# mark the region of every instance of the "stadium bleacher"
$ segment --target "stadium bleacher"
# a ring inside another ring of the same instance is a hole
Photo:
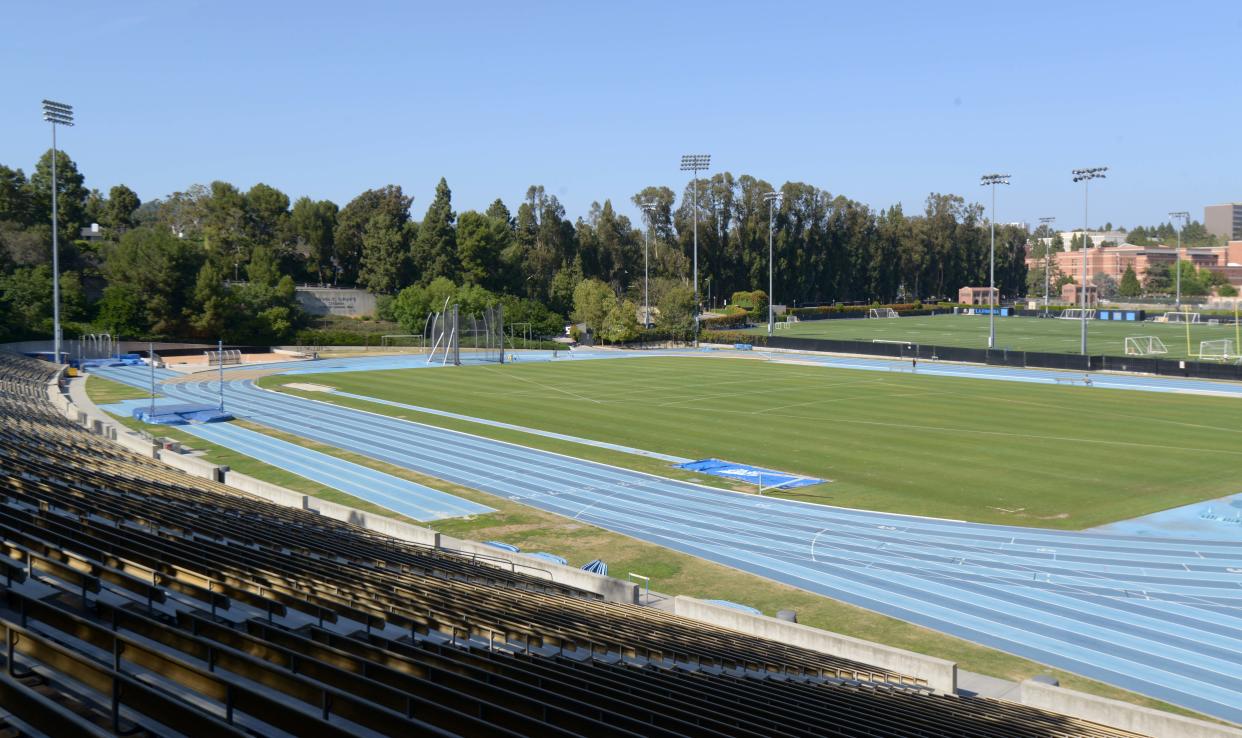
[[[0,735],[526,735],[549,736],[673,735],[1130,736],[1134,734],[1014,703],[934,692],[917,679],[826,654],[746,635],[654,609],[604,601],[594,594],[482,563],[464,554],[402,542],[306,511],[276,506],[212,482],[183,474],[87,433],[58,413],[46,394],[58,371],[46,362],[0,353],[0,632],[5,637],[0,674]]]

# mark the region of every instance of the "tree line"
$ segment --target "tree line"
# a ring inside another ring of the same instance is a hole
[[[421,219],[412,218],[413,199],[394,183],[365,191],[342,206],[327,200],[295,199],[263,182],[244,190],[220,180],[144,202],[125,184],[103,193],[89,188],[73,160],[61,150],[57,158],[63,306],[67,334],[104,330],[136,337],[192,338],[248,342],[285,342],[309,322],[293,297],[298,282],[360,287],[378,295],[382,316],[420,329],[425,312],[451,292],[470,304],[506,299],[513,314],[551,331],[568,318],[581,318],[574,295],[597,316],[612,315],[615,323],[642,302],[645,239],[649,240],[650,301],[680,326],[694,309],[690,282],[694,221],[698,219],[700,290],[704,301],[719,306],[732,293],[767,287],[769,208],[763,195],[777,190],[783,196],[773,211],[776,303],[799,305],[845,302],[892,302],[954,297],[959,286],[987,284],[989,232],[982,207],[956,195],[932,193],[919,213],[907,215],[899,205],[880,210],[806,183],[788,182],[777,188],[760,178],[723,172],[699,181],[697,200],[689,182],[679,198],[670,186],[649,186],[631,196],[645,215],[636,224],[605,199],[574,220],[543,186],[531,186],[513,211],[499,198],[483,211],[455,212],[448,182],[441,178]],[[50,230],[51,154],[49,150],[27,178],[22,169],[0,165],[0,316],[4,339],[50,335]],[[1025,289],[1027,231],[1006,224],[996,228],[996,276],[1002,295],[1016,296]],[[99,223],[100,240],[78,238],[80,228]]]

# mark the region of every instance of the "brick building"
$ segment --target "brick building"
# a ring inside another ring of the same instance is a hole
[[[1123,244],[1118,246],[1096,247],[1086,250],[1087,272],[1087,283],[1091,283],[1097,274],[1104,274],[1119,282],[1127,268],[1133,268],[1140,281],[1144,280],[1149,269],[1161,263],[1172,269],[1177,258],[1177,249],[1166,247],[1145,247]],[[1221,274],[1236,287],[1242,287],[1242,241],[1230,241],[1227,246],[1210,248],[1181,248],[1181,260],[1191,262],[1196,268],[1205,269]],[[1082,250],[1057,252],[1050,254],[1058,270],[1078,282],[1081,274],[1083,254]],[[1042,268],[1044,259],[1027,256],[1026,262],[1028,269]]]

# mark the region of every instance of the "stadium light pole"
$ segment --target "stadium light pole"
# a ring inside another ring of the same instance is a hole
[[[1080,249],[1081,271],[1080,291],[1081,295],[1081,354],[1086,356],[1088,344],[1086,283],[1087,279],[1087,249],[1089,225],[1089,182],[1094,179],[1104,179],[1108,167],[1094,167],[1090,168],[1074,169],[1072,173],[1074,182],[1084,182],[1084,231]]]
[[[646,222],[646,227],[644,231],[644,284],[643,288],[644,306],[643,324],[644,329],[649,328],[650,318],[649,293],[648,287],[649,273],[649,238],[651,227],[651,218],[656,208],[656,201],[647,200],[640,203]]]
[[[1178,239],[1177,248],[1175,256],[1176,282],[1176,292],[1175,303],[1179,312],[1181,310],[1180,297],[1180,254],[1182,246],[1182,231],[1189,216],[1188,211],[1175,211],[1169,213],[1170,217],[1176,220],[1180,221],[1177,233]]]
[[[706,171],[710,165],[710,154],[691,154],[681,156],[680,171],[693,171],[693,286],[695,305],[695,345],[698,340],[701,308],[698,281],[697,224],[698,220],[698,208],[697,183],[699,171]]]
[[[1009,184],[1010,175],[1000,174],[986,174],[981,177],[981,185],[990,186],[992,197],[992,216],[990,220],[991,243],[989,265],[989,298],[990,302],[989,319],[989,329],[988,348],[992,350],[995,346],[995,324],[996,302],[995,273],[995,226],[996,184]]]
[[[58,185],[56,169],[57,152],[56,129],[58,125],[72,127],[74,123],[72,106],[46,99],[42,101],[44,120],[52,125],[52,178],[51,182],[52,200],[52,261],[53,283],[53,337],[54,361],[58,366],[61,362],[61,352],[62,334],[60,318],[60,306],[58,240]]]
[[[221,338],[218,341],[218,355],[217,355],[219,370],[218,374],[219,378],[219,412],[224,413],[224,378],[223,343]]]
[[[772,337],[774,326],[774,306],[773,302],[774,276],[773,236],[774,232],[774,206],[781,201],[782,196],[781,192],[771,191],[764,194],[764,199],[769,205],[769,280],[768,303],[768,319],[767,336]]]
[[[1049,243],[1045,248],[1045,317],[1048,313],[1049,305],[1050,277],[1050,251],[1052,244],[1052,240],[1050,237]],[[1039,218],[1041,224],[1050,226],[1055,221],[1055,217],[1048,216]]]

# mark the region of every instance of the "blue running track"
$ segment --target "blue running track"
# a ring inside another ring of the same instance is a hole
[[[226,401],[230,412],[253,421],[744,570],[1234,722],[1242,722],[1242,539],[1225,541],[1031,529],[885,514],[746,495],[667,479],[412,422],[257,389],[249,380],[229,382]],[[1117,376],[1117,381],[1150,391],[1210,391],[1242,395],[1222,383]],[[163,386],[168,396],[176,402],[208,402],[219,389],[214,378]],[[936,372],[993,379],[1020,375],[1020,381],[1052,381],[1011,368],[936,366]],[[148,379],[144,368],[116,368],[94,372],[142,387]],[[886,371],[882,366],[856,366],[860,359],[815,362]],[[1098,388],[1107,375],[1095,375]]]

